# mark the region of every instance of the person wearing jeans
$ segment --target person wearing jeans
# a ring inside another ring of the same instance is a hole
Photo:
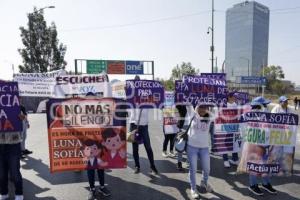
[[[158,173],[156,168],[155,166],[153,153],[150,140],[148,129],[148,125],[139,125],[138,128],[138,132],[140,135],[142,139],[150,164],[150,167],[153,173],[157,174]],[[135,163],[135,169],[134,173],[139,173],[140,171],[139,152],[139,144],[135,142],[133,144],[132,142],[133,154],[133,155]],[[137,127],[138,126],[134,123],[130,123],[130,131],[132,131],[136,129]],[[143,109],[142,114],[144,111]],[[147,113],[146,111],[145,113]]]
[[[201,105],[196,107],[196,111],[193,118],[192,117],[192,122],[189,130],[188,131],[188,140],[187,151],[188,157],[190,164],[189,171],[189,175],[191,190],[191,194],[192,198],[197,199],[199,198],[199,193],[196,188],[196,183],[197,163],[199,157],[202,168],[203,177],[202,175],[201,187],[205,188],[207,192],[212,192],[212,187],[208,184],[208,179],[210,171],[210,164],[209,145],[209,141],[211,137],[210,135],[212,130],[210,117],[208,111],[208,105]]]

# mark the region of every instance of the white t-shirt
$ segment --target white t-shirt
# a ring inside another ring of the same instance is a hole
[[[236,102],[231,103],[227,102],[227,108],[237,108],[237,106]]]
[[[191,126],[188,132],[188,145],[198,148],[205,148],[209,147],[210,135],[210,130],[211,122],[210,120],[200,121],[204,119],[197,113],[196,113],[194,118],[191,124]]]
[[[293,113],[291,109],[288,107],[287,109],[283,109],[281,105],[278,105],[274,106],[274,107],[271,112],[272,113]]]
[[[133,123],[137,125],[138,125],[139,117],[141,111],[141,113],[139,125],[144,126],[144,125],[148,125],[148,109],[142,109],[142,112],[141,109],[130,109],[128,110],[129,116],[129,123]]]

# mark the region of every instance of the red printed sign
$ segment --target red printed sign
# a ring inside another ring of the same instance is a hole
[[[107,61],[107,73],[110,74],[125,74],[125,62],[123,61]]]

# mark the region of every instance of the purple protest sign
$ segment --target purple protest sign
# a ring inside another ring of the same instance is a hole
[[[21,131],[22,129],[22,124],[20,119],[19,118],[20,110],[19,97],[18,86],[17,82],[0,82],[0,132],[14,132]]]
[[[186,86],[185,90],[184,91],[184,97],[183,101],[184,103],[188,103],[194,106],[201,104],[212,105],[216,105],[220,107],[226,107],[227,103],[227,91],[226,80],[224,79],[219,80],[201,76],[184,76],[183,80]]]
[[[162,108],[164,103],[164,88],[162,84],[158,81],[146,80],[126,80],[126,86],[125,91],[126,93],[127,103],[131,104],[129,106],[129,107],[134,108]]]
[[[248,103],[249,103],[249,94],[246,92],[235,92],[234,95],[236,99],[238,105],[244,105]]]
[[[181,80],[175,80],[175,104],[183,104],[184,102],[184,93],[188,91],[187,85]]]
[[[204,77],[215,79],[226,79],[226,73],[201,73],[201,76]]]

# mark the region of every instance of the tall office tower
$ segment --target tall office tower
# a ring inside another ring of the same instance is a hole
[[[226,30],[225,53],[225,59],[224,63],[226,67],[225,71],[227,74],[227,80],[235,81],[236,77],[245,76],[260,76],[262,70],[262,66],[266,66],[268,63],[268,51],[269,29],[269,11],[268,7],[254,1],[245,1],[245,2],[237,4],[230,8],[226,12]]]

